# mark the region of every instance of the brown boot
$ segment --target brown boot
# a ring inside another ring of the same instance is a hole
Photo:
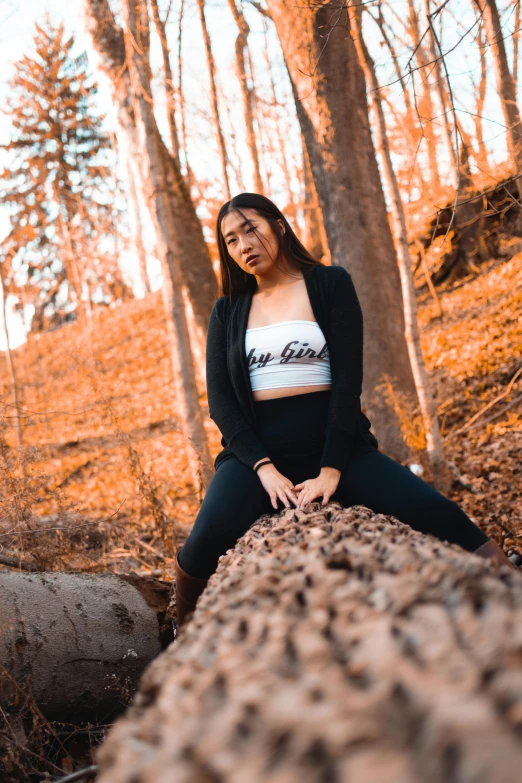
[[[182,569],[179,563],[179,551],[176,557],[176,565],[175,569],[176,577],[176,599],[177,625],[178,629],[183,625],[187,617],[194,611],[198,599],[208,583],[208,579],[197,578],[189,575]]]
[[[499,564],[506,564],[520,572],[520,571],[507,556],[497,542],[492,539],[490,539],[473,552],[476,554],[482,556],[480,557],[490,558]]]

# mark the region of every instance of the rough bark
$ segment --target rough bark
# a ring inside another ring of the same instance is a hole
[[[402,297],[404,305],[405,333],[409,356],[415,382],[426,441],[426,450],[432,474],[433,485],[444,494],[450,491],[453,478],[445,458],[435,404],[431,391],[422,353],[417,315],[416,295],[414,286],[405,215],[397,180],[392,163],[383,108],[374,63],[364,40],[362,30],[362,6],[356,6],[354,12],[355,31],[354,40],[361,65],[367,81],[376,120],[375,132],[376,144],[381,160],[390,203],[392,223],[402,288]]]
[[[26,696],[50,719],[75,722],[105,720],[128,703],[146,666],[156,657],[172,637],[165,619],[168,603],[169,585],[155,580],[111,575],[49,572],[42,574],[25,574],[0,571],[0,707],[11,713],[23,707]]]
[[[217,282],[203,234],[202,227],[190,197],[190,193],[175,158],[171,156],[160,136],[156,141],[161,154],[159,163],[165,179],[165,191],[163,196],[167,204],[173,227],[170,239],[171,245],[170,249],[179,260],[182,274],[188,289],[198,328],[198,338],[203,344],[212,307],[217,294]],[[131,91],[129,70],[126,63],[124,38],[121,28],[116,24],[107,0],[83,0],[87,31],[91,35],[94,48],[99,56],[99,66],[109,77],[113,90],[114,99],[118,109],[118,120],[127,138],[131,155],[139,162],[141,153],[138,141]]]
[[[212,115],[214,124],[214,130],[218,144],[224,190],[226,199],[230,200],[231,194],[227,168],[228,160],[228,156],[220,119],[219,114],[216,79],[216,69],[209,35],[205,17],[204,0],[197,0],[198,9],[202,30],[209,76]]]
[[[221,561],[180,637],[147,669],[132,708],[116,723],[98,755],[101,783],[220,781],[224,783],[356,781],[367,783],[439,783],[443,781],[508,783],[518,778],[522,756],[520,717],[522,706],[522,660],[520,655],[522,612],[522,579],[518,573],[420,533],[394,519],[360,506],[344,509],[334,503],[262,517]]]
[[[404,335],[404,320],[399,272],[369,125],[365,83],[350,34],[350,25],[346,8],[315,5],[305,7],[285,3],[280,0],[268,0],[269,10],[274,20],[293,88],[298,118],[306,145],[322,212],[332,263],[345,266],[353,277],[365,319],[363,405],[384,451],[397,460],[407,459],[409,455],[401,433],[397,414],[382,396],[380,388],[387,378],[408,397],[415,401],[416,393]]]

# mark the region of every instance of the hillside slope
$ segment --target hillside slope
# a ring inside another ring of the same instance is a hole
[[[34,336],[13,354],[22,398],[25,477],[13,461],[16,443],[4,355],[0,356],[0,391],[4,408],[3,431],[12,468],[3,467],[2,527],[14,535],[2,536],[1,545],[49,568],[153,572],[172,578],[175,546],[184,542],[201,502],[191,485],[176,413],[161,296],[158,292],[97,316],[91,337],[76,322],[51,333]],[[430,298],[418,303],[423,350],[434,388],[448,458],[455,464],[460,476],[450,494],[478,524],[498,540],[505,539],[508,551],[522,551],[522,522],[519,499],[522,452],[521,376],[513,383],[511,391],[481,415],[471,429],[458,433],[482,408],[505,392],[522,363],[522,253],[507,262],[491,262],[480,277],[466,280],[442,293],[443,320],[436,318],[436,306]],[[220,436],[213,422],[207,421],[213,456],[220,450]],[[201,403],[205,405],[205,392],[201,389]]]

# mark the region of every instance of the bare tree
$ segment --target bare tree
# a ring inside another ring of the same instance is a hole
[[[416,108],[423,133],[426,139],[431,178],[430,187],[437,187],[440,180],[437,151],[437,138],[434,126],[435,111],[433,105],[431,94],[431,85],[429,77],[430,66],[428,57],[421,39],[418,13],[413,0],[408,0],[409,17],[408,21],[411,40],[415,49],[414,59],[418,65],[422,81],[422,88],[416,104]]]
[[[188,453],[195,484],[200,460],[203,486],[207,486],[212,476],[212,465],[199,400],[188,325],[182,290],[184,280],[181,270],[181,260],[175,249],[176,226],[166,194],[169,188],[168,168],[165,164],[165,148],[155,121],[150,81],[149,54],[149,24],[146,0],[127,0],[121,4],[126,55],[134,101],[135,118],[141,149],[141,163],[143,171],[143,181],[147,184],[149,201],[155,224],[164,277],[163,294],[167,313],[172,316],[167,319],[172,349],[173,375],[179,414],[188,442]]]
[[[405,215],[396,177],[392,163],[383,108],[374,64],[363,37],[362,26],[362,6],[354,6],[355,27],[353,37],[361,65],[366,77],[376,120],[375,130],[377,150],[380,156],[389,197],[394,237],[401,282],[404,307],[406,341],[420,406],[426,440],[428,457],[432,471],[434,485],[442,492],[446,492],[451,488],[452,478],[444,453],[435,406],[423,358],[417,316],[417,310]]]
[[[487,150],[485,145],[483,131],[483,113],[485,104],[487,87],[487,68],[485,46],[486,48],[483,25],[480,25],[477,35],[477,40],[480,57],[480,75],[478,84],[476,87],[477,96],[475,114],[473,118],[475,127],[475,134],[477,145],[477,152],[475,155],[475,161],[480,171],[484,173],[489,170],[489,166]]]
[[[149,0],[155,27],[160,41],[162,56],[164,75],[164,85],[166,100],[166,108],[169,131],[171,150],[172,155],[179,161],[179,142],[176,124],[175,113],[174,89],[172,71],[170,63],[170,53],[167,39],[166,28],[167,19],[162,20],[160,16],[157,0]]]
[[[443,130],[448,154],[451,166],[454,173],[455,182],[458,180],[458,160],[455,145],[455,139],[451,119],[451,112],[452,108],[445,85],[446,80],[446,76],[441,65],[442,54],[440,53],[432,16],[430,0],[423,0],[424,13],[428,27],[428,45],[430,58],[433,64],[435,75],[435,84],[443,118]]]
[[[242,11],[238,7],[235,0],[228,0],[229,7],[239,31],[235,44],[236,64],[237,77],[239,81],[243,103],[246,137],[247,144],[252,158],[254,177],[254,188],[257,193],[263,194],[264,190],[261,176],[254,124],[254,89],[249,87],[247,77],[245,63],[245,52],[248,46],[248,37],[250,29]]]
[[[508,149],[514,170],[519,174],[522,168],[522,122],[517,102],[514,81],[510,73],[499,12],[495,0],[474,0],[483,16],[488,44],[492,54],[498,94],[500,99],[506,127]],[[522,191],[522,185],[518,187]]]
[[[211,101],[211,108],[214,126],[214,131],[218,144],[222,173],[223,185],[226,199],[230,200],[231,194],[227,168],[228,158],[224,136],[220,119],[218,103],[216,79],[216,68],[212,51],[210,38],[206,22],[205,13],[204,0],[197,0],[198,9],[200,18],[205,49],[209,78]]]
[[[149,21],[146,0],[128,0],[121,5],[124,33],[116,25],[106,0],[87,0],[86,9],[93,39],[106,70],[113,81],[120,108],[132,146],[132,151],[138,161],[148,207],[154,221],[163,273],[163,294],[167,317],[175,388],[179,416],[188,441],[188,457],[196,487],[201,462],[201,485],[206,488],[213,472],[198,394],[193,357],[182,290],[188,270],[197,262],[198,245],[205,242],[177,161],[167,150],[156,124],[150,87],[149,44]],[[188,285],[196,321],[201,317],[201,309],[195,306],[200,302]],[[199,229],[193,249],[186,246],[186,237],[194,232],[196,224]],[[215,298],[215,276],[212,270],[214,281],[211,300]],[[209,265],[208,251],[205,246],[203,255]],[[125,84],[122,88],[123,74],[127,75]],[[204,286],[205,278],[203,273],[201,282]]]
[[[8,293],[4,278],[5,271],[8,263],[6,259],[0,263],[0,324],[5,335],[6,348],[5,351],[12,401],[14,412],[15,426],[19,451],[23,446],[23,439],[21,422],[20,417],[18,383],[17,382],[16,373],[11,351],[9,333],[7,325],[7,297]],[[11,253],[8,258],[9,263],[13,258]]]
[[[512,76],[515,94],[517,93],[518,75],[519,49],[519,43],[521,23],[521,5],[520,0],[514,0],[515,12],[513,38],[513,57]]]
[[[384,450],[398,460],[409,457],[396,413],[379,390],[389,381],[414,401],[416,392],[406,341],[400,277],[369,125],[365,81],[350,34],[350,24],[346,6],[294,5],[278,0],[268,0],[268,7],[275,24],[290,77],[302,134],[305,141],[325,226],[332,263],[345,266],[353,277],[365,318],[363,402]]]
[[[166,190],[162,197],[166,199],[173,224],[169,250],[179,258],[182,272],[194,313],[197,330],[193,338],[203,346],[210,314],[217,292],[217,282],[200,222],[191,199],[187,184],[177,161],[169,152],[162,139],[158,133],[157,143],[161,153],[160,165],[165,181]],[[87,28],[99,57],[99,66],[109,77],[118,111],[118,120],[127,140],[130,153],[135,160],[139,162],[141,148],[134,115],[134,106],[131,95],[129,68],[126,62],[124,38],[121,28],[117,25],[107,0],[83,0]],[[146,187],[143,181],[139,187]]]
[[[180,144],[182,148],[186,167],[186,177],[187,185],[190,190],[194,182],[194,178],[192,173],[188,156],[186,125],[186,115],[183,85],[183,70],[182,47],[183,20],[184,16],[185,0],[181,0],[180,5],[178,27],[178,49],[177,53],[178,71],[178,100],[181,123],[181,135]]]
[[[418,148],[422,139],[422,130],[419,125],[419,121],[418,114],[412,102],[410,93],[410,89],[403,75],[399,62],[395,46],[388,29],[383,10],[383,1],[379,0],[377,7],[377,13],[375,16],[368,10],[376,23],[382,36],[384,42],[390,53],[397,80],[401,88],[401,94],[404,101],[405,110],[405,129],[410,141],[413,161],[415,162]],[[418,178],[420,190],[424,191],[426,185],[421,167],[417,166],[415,172],[415,177]],[[389,111],[393,111],[394,108],[392,104]]]

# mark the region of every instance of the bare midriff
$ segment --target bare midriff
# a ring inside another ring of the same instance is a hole
[[[325,384],[321,385],[297,386],[258,390],[253,392],[253,397],[255,401],[258,401],[272,399],[319,391],[327,390],[331,388],[331,384]]]

